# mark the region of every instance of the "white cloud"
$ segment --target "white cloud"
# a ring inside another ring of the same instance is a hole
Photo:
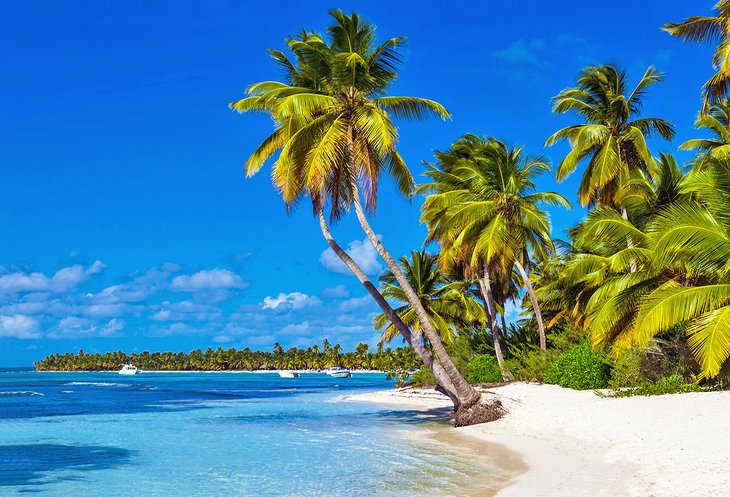
[[[317,297],[298,292],[287,293],[280,293],[275,297],[266,296],[261,304],[263,309],[280,310],[291,310],[289,309],[297,310],[302,308],[321,304],[320,301]]]
[[[0,315],[0,338],[36,339],[41,337],[42,335],[39,329],[39,325],[38,321],[30,317],[22,315]]]
[[[70,316],[61,320],[58,324],[58,328],[49,333],[48,337],[54,339],[80,338],[99,337],[116,337],[121,336],[120,331],[125,327],[125,322],[120,319],[112,319],[104,323],[98,323],[91,319],[74,316]]]
[[[339,310],[346,312],[365,308],[366,307],[371,307],[375,308],[376,305],[375,302],[370,295],[366,295],[358,298],[351,298],[344,301],[339,304]]]
[[[165,301],[161,303],[161,308],[149,318],[154,321],[208,321],[220,318],[223,312],[215,306],[191,302],[190,301],[172,302]]]
[[[330,288],[325,288],[322,292],[322,297],[330,299],[340,299],[349,297],[349,292],[345,285],[338,285]]]
[[[367,275],[372,276],[378,275],[383,269],[379,262],[375,249],[367,238],[361,241],[357,240],[350,242],[346,251]],[[328,270],[337,273],[348,275],[352,275],[350,270],[332,250],[328,248],[321,254],[319,259],[322,265]]]
[[[248,285],[236,274],[228,270],[216,268],[211,270],[202,270],[190,275],[181,275],[174,278],[170,285],[170,290],[177,292],[203,292],[208,291],[246,288]]]
[[[162,269],[152,268],[147,271],[143,274],[134,278],[130,281],[126,283],[110,286],[95,294],[86,295],[96,304],[109,304],[120,303],[141,302],[152,295],[165,289],[171,272],[164,268],[167,262]]]
[[[97,259],[89,268],[85,269],[80,265],[75,265],[63,268],[59,270],[50,277],[40,272],[27,273],[21,271],[17,271],[0,275],[0,294],[10,294],[30,292],[51,292],[58,293],[71,290],[78,285],[86,280],[92,275],[96,274],[102,271],[105,265]]]

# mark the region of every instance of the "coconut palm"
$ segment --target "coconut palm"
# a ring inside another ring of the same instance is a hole
[[[432,181],[422,186],[420,191],[429,194],[422,208],[422,219],[429,228],[429,239],[438,241],[442,245],[441,260],[444,267],[462,266],[477,279],[489,318],[498,360],[502,363],[499,336],[501,332],[497,316],[497,300],[494,295],[496,284],[510,280],[513,266],[520,273],[539,325],[541,346],[545,348],[544,328],[538,303],[527,271],[534,260],[545,260],[553,250],[548,213],[539,208],[540,204],[570,206],[565,198],[555,192],[536,192],[534,177],[550,169],[545,158],[525,158],[520,147],[509,149],[504,143],[492,138],[464,135],[447,152],[436,152],[437,164],[429,164],[425,175]]]
[[[553,111],[560,114],[574,112],[586,122],[569,126],[558,131],[548,138],[545,145],[549,147],[562,140],[568,140],[572,150],[559,164],[556,170],[556,178],[561,181],[574,172],[580,163],[587,163],[577,194],[581,205],[607,205],[615,207],[614,194],[619,188],[619,182],[638,170],[647,174],[657,168],[646,143],[647,138],[656,135],[668,140],[674,136],[674,127],[667,121],[656,118],[638,118],[642,101],[648,87],[660,81],[663,75],[650,66],[635,88],[627,94],[627,80],[625,72],[611,65],[585,67],[580,73],[576,87],[565,89],[553,98]]]
[[[483,310],[464,289],[463,281],[452,281],[438,269],[438,256],[424,251],[411,251],[410,256],[401,257],[400,262],[403,271],[412,287],[416,290],[423,305],[437,329],[441,340],[447,344],[453,342],[457,330],[466,326],[473,321],[484,321]],[[411,307],[407,297],[392,273],[388,271],[380,277],[382,295],[391,301],[403,304],[393,309],[410,328],[417,337],[423,336],[423,330],[413,308]],[[400,334],[385,314],[379,314],[374,319],[375,329],[382,329],[381,342],[388,343]]]
[[[730,0],[721,0],[714,6],[715,16],[696,16],[690,17],[679,23],[669,23],[662,27],[664,31],[685,41],[696,42],[717,42],[713,57],[713,67],[717,72],[704,84],[702,94],[703,103],[702,114],[708,113],[712,106],[724,100],[729,96],[730,82]]]
[[[400,193],[410,197],[415,189],[412,176],[396,149],[398,134],[392,118],[418,119],[433,116],[448,118],[448,113],[438,102],[414,97],[385,96],[385,92],[397,76],[398,50],[404,39],[393,38],[381,44],[376,43],[373,25],[363,21],[356,13],[348,16],[334,9],[331,13],[334,20],[326,39],[314,32],[304,32],[287,40],[295,61],[280,52],[272,51],[272,57],[285,68],[286,82],[258,82],[247,89],[247,97],[230,105],[240,112],[254,111],[268,113],[275,122],[275,130],[253,153],[246,163],[247,175],[255,174],[267,159],[278,153],[272,172],[273,181],[288,208],[292,208],[305,196],[310,197],[322,231],[329,245],[353,272],[389,317],[395,321],[401,333],[412,346],[419,347],[418,341],[409,339],[410,332],[353,261],[334,240],[329,231],[324,214],[325,205],[330,205],[330,219],[335,221],[353,206],[366,234],[407,295],[439,361],[433,361],[422,347],[419,353],[424,361],[442,369],[437,376],[457,407],[467,409],[479,401],[481,395],[463,379],[446,352],[435,328],[397,263],[386,250],[369,225],[365,212],[375,212],[379,180],[384,174],[393,178]]]
[[[679,325],[685,326],[689,346],[700,366],[702,377],[717,377],[730,355],[730,275],[728,262],[730,258],[730,191],[727,174],[717,174],[714,170],[689,173],[684,183],[685,191],[692,194],[697,201],[676,204],[661,212],[652,230],[657,265],[668,270],[684,269],[680,273],[652,292],[643,302],[636,318],[636,342],[643,346],[655,335]]]
[[[713,137],[709,139],[692,139],[685,142],[680,145],[680,149],[685,150],[694,150],[699,152],[700,156],[700,164],[703,156],[708,155],[714,158],[721,159],[726,158],[730,156],[730,103],[727,99],[710,106],[708,113],[700,113],[697,118],[695,125],[698,128],[707,129],[712,133]]]

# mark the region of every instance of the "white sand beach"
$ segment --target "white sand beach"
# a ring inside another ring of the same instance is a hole
[[[593,497],[716,497],[730,494],[730,422],[730,392],[706,392],[648,397],[602,398],[589,391],[574,391],[550,385],[515,383],[487,390],[484,394],[500,398],[509,413],[497,422],[456,429],[479,440],[499,444],[520,454],[529,469],[515,477],[498,493],[498,497],[528,496]],[[346,400],[404,404],[420,410],[449,406],[448,399],[434,391],[401,389],[349,396]]]

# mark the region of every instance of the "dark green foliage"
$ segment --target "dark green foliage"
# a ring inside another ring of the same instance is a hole
[[[114,371],[119,369],[122,364],[131,363],[144,370],[177,370],[184,371],[199,370],[210,371],[243,370],[306,369],[316,370],[338,365],[353,369],[371,369],[394,372],[398,370],[410,371],[421,364],[420,359],[410,347],[400,347],[393,349],[380,347],[374,352],[370,352],[368,344],[360,343],[353,352],[343,352],[339,344],[330,345],[326,340],[321,347],[317,345],[304,349],[292,348],[285,350],[277,343],[272,352],[258,351],[247,348],[239,349],[208,348],[207,350],[196,349],[187,354],[182,352],[147,352],[128,354],[121,351],[101,354],[85,354],[82,350],[77,354],[54,354],[34,363],[38,371]]]
[[[531,382],[534,381],[540,382],[544,381],[544,376],[550,365],[559,356],[560,351],[556,349],[549,349],[545,351],[535,346],[526,346],[510,348],[512,357],[506,361],[506,366],[512,373],[516,380]]]
[[[436,378],[434,376],[428,369],[424,364],[419,369],[411,374],[409,383],[414,386],[429,386],[437,384]]]
[[[472,357],[468,364],[468,371],[465,379],[470,383],[501,383],[503,379],[496,357],[491,355],[481,354]]]
[[[508,358],[505,365],[513,374],[516,380],[544,382],[544,376],[549,367],[563,352],[572,348],[584,340],[585,336],[572,330],[568,325],[559,326],[552,332],[547,335],[548,349],[544,351],[538,347],[536,336],[536,326],[534,319],[521,321],[518,329],[513,331],[509,341]],[[516,339],[523,336],[521,340]]]
[[[672,375],[661,379],[658,382],[645,384],[639,387],[615,391],[614,396],[618,397],[641,396],[647,396],[693,392],[700,391],[700,387],[694,383],[687,383],[682,375]]]
[[[562,353],[555,362],[551,363],[544,375],[544,382],[578,390],[599,389],[607,387],[610,374],[610,367],[605,353],[592,351],[590,344],[586,341]]]

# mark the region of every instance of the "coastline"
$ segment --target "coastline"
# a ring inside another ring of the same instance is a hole
[[[324,373],[324,370],[143,370],[138,374],[143,374],[147,373],[154,374],[177,373],[203,373],[207,374],[214,373],[243,374],[278,374],[279,371],[289,371],[296,372],[300,374],[313,374]],[[106,373],[113,374],[118,374],[117,370],[93,371],[86,370],[82,371],[50,370],[33,370],[37,373],[85,373],[102,374]],[[383,371],[375,370],[349,370],[353,375],[368,374],[387,374]]]
[[[730,476],[724,470],[730,463],[730,429],[726,421],[726,413],[730,411],[730,392],[704,392],[648,397],[602,398],[589,391],[574,391],[551,385],[515,383],[483,391],[486,395],[498,397],[509,411],[505,417],[492,423],[452,430],[485,444],[497,444],[521,455],[527,468],[515,475],[496,493],[498,497],[536,496],[647,497],[675,497],[679,496],[710,497],[724,494],[730,484]],[[400,389],[348,396],[345,400],[409,405],[421,409],[447,409],[450,404],[447,398],[433,391]]]

